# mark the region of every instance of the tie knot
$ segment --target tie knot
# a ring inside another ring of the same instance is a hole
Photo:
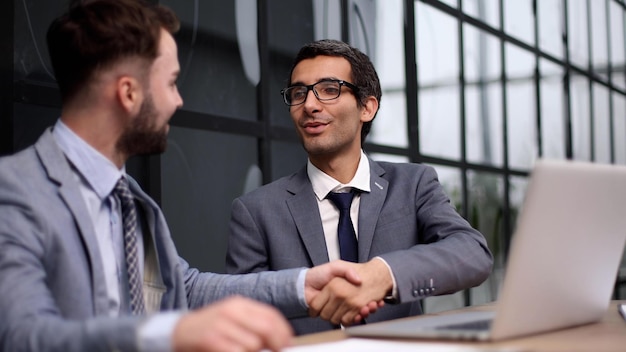
[[[122,200],[124,201],[132,199],[132,195],[130,191],[128,181],[125,177],[121,177],[116,184],[114,189],[114,193]]]
[[[331,200],[339,210],[349,210],[354,196],[354,192],[352,190],[351,192],[343,193],[330,192],[327,196],[327,199]]]

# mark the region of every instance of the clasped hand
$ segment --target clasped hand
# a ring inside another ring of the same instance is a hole
[[[309,314],[314,317],[318,316],[333,323],[348,326],[361,321],[384,305],[383,299],[392,287],[391,273],[384,263],[378,259],[374,259],[366,263],[353,263],[342,261],[335,261],[309,269],[306,276],[305,297],[309,307]]]

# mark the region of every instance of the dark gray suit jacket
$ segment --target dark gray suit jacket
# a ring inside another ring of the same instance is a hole
[[[48,129],[35,145],[13,156],[0,159],[0,351],[129,351],[137,349],[137,328],[147,318],[129,316],[113,318],[107,316],[107,297],[104,274],[95,232],[77,182],[68,162]],[[264,275],[231,276],[197,272],[178,256],[162,213],[154,201],[131,179],[131,189],[145,217],[158,258],[159,268],[165,288],[161,303],[161,311],[195,308],[233,294],[242,294],[276,305],[288,316],[306,315],[306,308],[298,301],[296,283],[299,269]]]
[[[428,296],[451,293],[481,284],[491,272],[493,259],[483,236],[469,225],[455,210],[437,179],[436,173],[432,167],[418,164],[375,162],[369,159],[371,192],[361,194],[358,224],[359,263],[380,255],[390,266],[397,282],[399,304],[387,305],[369,318],[367,322],[373,322],[421,314],[419,300]],[[226,268],[229,273],[246,273],[318,265],[329,261],[318,206],[305,166],[298,172],[259,188],[233,201]],[[311,333],[335,328],[328,322],[308,317],[290,320],[297,334]]]

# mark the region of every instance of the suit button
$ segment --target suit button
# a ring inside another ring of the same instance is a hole
[[[424,294],[424,289],[420,289],[419,292],[420,296],[423,296]]]
[[[416,289],[414,289],[412,293],[414,297],[420,296],[419,295],[419,291]]]

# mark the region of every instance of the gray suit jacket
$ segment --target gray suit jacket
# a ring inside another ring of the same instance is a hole
[[[95,232],[71,167],[48,129],[34,146],[12,156],[0,159],[0,351],[129,351],[137,349],[137,328],[147,318],[128,316],[113,318],[106,315],[108,302],[102,265]],[[131,179],[131,189],[145,217],[157,255],[162,281],[165,287],[161,302],[161,311],[192,309],[233,294],[241,294],[276,305],[288,316],[306,315],[306,310],[298,300],[296,288],[298,269],[264,275],[231,276],[197,272],[178,256],[162,213],[154,201]]]
[[[358,242],[359,262],[365,262],[376,256],[382,257],[391,267],[397,284],[399,304],[387,305],[369,318],[367,322],[373,322],[421,314],[419,300],[428,296],[451,293],[481,284],[491,272],[493,259],[483,236],[469,225],[454,209],[439,182],[433,168],[425,165],[375,162],[370,159],[371,193],[361,193],[358,227],[359,238]],[[298,172],[259,188],[233,201],[226,268],[229,273],[245,273],[317,265],[328,262],[328,256],[316,198],[304,167]],[[333,329],[331,324],[318,318],[305,317],[290,320],[297,334],[309,333]]]

